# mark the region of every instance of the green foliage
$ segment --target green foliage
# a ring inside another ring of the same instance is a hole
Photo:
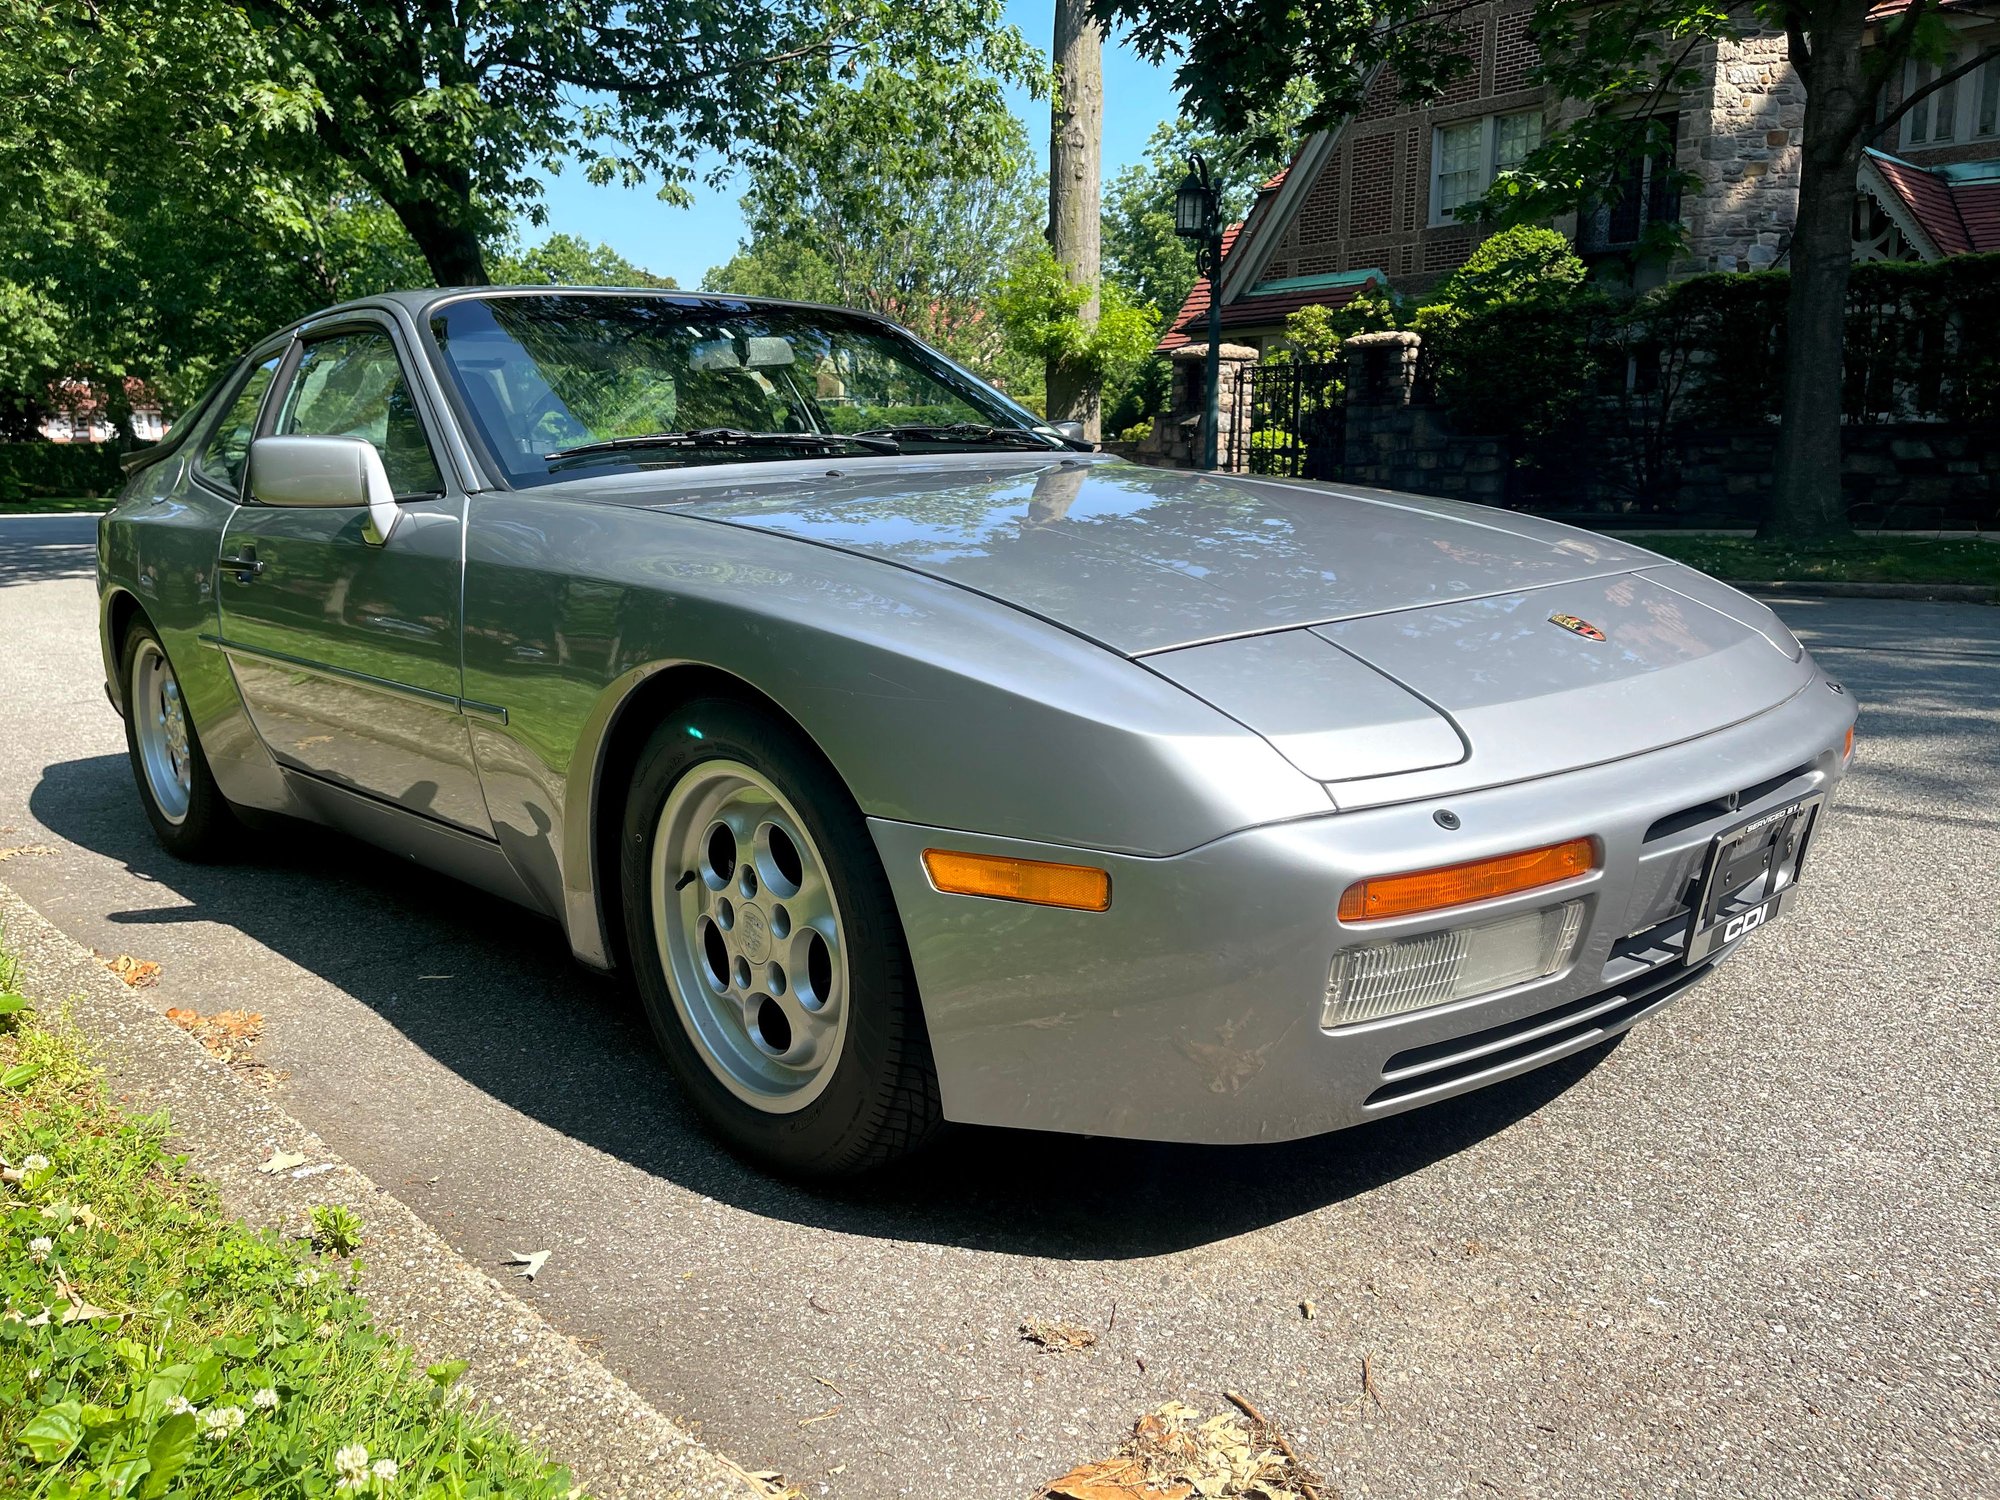
[[[1007,106],[1000,77],[953,59],[920,61],[904,69],[878,68],[817,95],[792,150],[759,161],[742,204],[751,236],[733,259],[704,278],[709,289],[841,304],[883,314],[984,376],[1001,374],[1007,360],[1000,329],[984,309],[1010,261],[1038,234],[1043,192],[1031,164],[1026,131]]]
[[[1564,236],[1547,229],[1517,226],[1490,237],[1416,311],[1411,323],[1423,339],[1423,357],[1438,397],[1462,431],[1506,436],[1518,443],[1544,438],[1571,421],[1577,406],[1596,386],[1599,353],[1593,327],[1608,307],[1604,295],[1586,287],[1587,272]]]
[[[124,482],[116,444],[28,442],[0,443],[0,505],[43,497],[100,496],[116,494]]]
[[[1174,233],[1173,198],[1187,171],[1189,153],[1201,153],[1221,191],[1223,222],[1235,222],[1248,212],[1257,187],[1287,163],[1298,144],[1300,123],[1311,111],[1317,95],[1309,83],[1296,81],[1286,88],[1276,104],[1253,115],[1242,130],[1222,135],[1181,118],[1158,125],[1148,142],[1144,159],[1123,169],[1105,187],[1101,226],[1103,270],[1106,281],[1120,285],[1135,305],[1151,308],[1163,322],[1178,312],[1198,275],[1193,244]]]
[[[556,232],[536,246],[525,248],[511,247],[492,256],[492,270],[497,282],[507,284],[676,289],[674,278],[657,276],[624,258],[606,244],[592,245],[577,236]]]
[[[0,1071],[36,1070],[23,1092],[0,1099],[0,1156],[22,1176],[0,1195],[0,1353],[0,1492],[67,1500],[233,1500],[246,1496],[406,1495],[434,1500],[565,1500],[573,1481],[446,1393],[463,1366],[418,1371],[408,1350],[377,1332],[349,1277],[300,1246],[225,1220],[211,1191],[165,1150],[166,1119],[127,1119],[110,1106],[73,1033],[33,1027],[0,1038]]]
[[[1897,535],[1870,535],[1806,546],[1751,538],[1676,533],[1645,536],[1643,546],[1720,578],[1742,582],[1779,581],[1813,581],[2000,585],[2000,542],[1985,540],[1949,540]]]
[[[1089,299],[1091,286],[1073,281],[1045,244],[1037,244],[1017,258],[993,304],[1011,345],[1032,358],[1060,363],[1090,381],[1106,382],[1118,379],[1147,359],[1157,336],[1158,318],[1151,308],[1133,305],[1121,286],[1109,282],[1099,289],[1099,315],[1095,326],[1086,326],[1079,315]]]

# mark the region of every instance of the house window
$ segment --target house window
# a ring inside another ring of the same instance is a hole
[[[1990,59],[1971,74],[1944,85],[1931,94],[1916,101],[1902,122],[1902,146],[1919,148],[1947,144],[1970,138],[1992,138],[2000,134],[2000,59]],[[1905,67],[1905,98],[1928,85],[1963,62],[1962,53],[1952,52],[1939,65],[1913,59]]]
[[[1516,169],[1541,141],[1541,114],[1537,111],[1476,119],[1435,127],[1433,137],[1430,223],[1435,226],[1453,222],[1458,210],[1482,196],[1500,172]]]
[[[1657,143],[1651,150],[1634,150],[1619,166],[1605,199],[1580,219],[1578,229],[1579,247],[1590,252],[1626,249],[1640,243],[1649,224],[1671,224],[1679,221],[1680,199],[1674,176],[1679,128],[1679,116],[1669,116],[1655,125]]]

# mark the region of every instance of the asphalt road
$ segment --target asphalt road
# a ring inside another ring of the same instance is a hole
[[[0,846],[51,846],[0,862],[0,876],[83,943],[160,962],[157,1004],[259,1010],[285,1104],[475,1261],[492,1267],[512,1250],[553,1252],[527,1296],[667,1412],[749,1467],[780,1467],[816,1496],[1011,1497],[1117,1445],[1136,1415],[1172,1397],[1215,1406],[1226,1387],[1259,1403],[1345,1495],[1979,1496],[2000,1493],[2000,1173],[2000,611],[1976,606],[1794,601],[1783,612],[1863,704],[1859,765],[1834,811],[1797,916],[1755,936],[1716,977],[1618,1043],[1479,1095],[1343,1135],[1281,1147],[1207,1151],[981,1132],[902,1178],[836,1194],[800,1192],[750,1174],[703,1138],[675,1097],[622,990],[571,968],[556,928],[335,836],[299,828],[245,843],[241,863],[208,869],[175,864],[149,838],[100,682],[87,519],[0,520]],[[1016,1335],[1024,1318],[1068,1318],[1102,1335],[1088,1354],[1043,1354]]]

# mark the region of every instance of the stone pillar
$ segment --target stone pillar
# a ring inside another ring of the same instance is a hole
[[[1416,382],[1421,337],[1414,332],[1388,331],[1353,335],[1341,344],[1346,363],[1346,400],[1351,412],[1355,406],[1400,407],[1411,405]]]
[[[1205,371],[1207,343],[1191,343],[1172,352],[1172,387],[1167,415],[1155,419],[1155,440],[1166,466],[1199,468],[1204,447],[1202,430],[1206,412]],[[1251,411],[1246,372],[1258,362],[1261,354],[1251,346],[1223,343],[1219,351],[1219,418],[1218,466],[1221,471],[1248,472]]]

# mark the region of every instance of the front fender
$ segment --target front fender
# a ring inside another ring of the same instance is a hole
[[[780,706],[819,747],[868,816],[1143,856],[1176,854],[1247,826],[1330,811],[1328,795],[1255,735],[1140,665],[998,603],[906,570],[769,535],[646,510],[511,496],[476,499],[467,559],[465,696],[505,708],[506,724],[478,728],[490,814],[517,865],[569,918],[572,943],[588,962],[605,961],[594,872],[598,798],[623,793],[598,784],[627,707],[659,672],[690,665],[729,675]]]

